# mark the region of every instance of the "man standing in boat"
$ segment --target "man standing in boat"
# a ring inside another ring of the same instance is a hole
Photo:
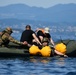
[[[12,42],[20,45],[24,45],[26,43],[20,42],[14,39],[11,35],[13,31],[12,30],[10,27],[7,27],[4,31],[0,32],[0,46],[8,46],[9,42]]]

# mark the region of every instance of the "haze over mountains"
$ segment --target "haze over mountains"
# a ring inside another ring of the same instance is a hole
[[[20,19],[25,19],[30,20],[41,21],[56,22],[76,22],[76,4],[59,4],[49,8],[34,7],[32,7],[22,4],[11,4],[13,5],[3,6],[5,7],[0,7],[0,19],[7,19],[11,18]]]

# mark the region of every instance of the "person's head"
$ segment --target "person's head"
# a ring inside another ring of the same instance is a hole
[[[13,33],[12,28],[8,27],[4,30],[10,34]]]
[[[43,38],[42,42],[42,46],[48,46],[49,42],[48,38]]]
[[[50,33],[50,29],[47,27],[45,28],[44,29],[45,34],[46,33]]]
[[[26,25],[25,29],[26,27],[26,30],[31,30],[31,26],[30,25]]]

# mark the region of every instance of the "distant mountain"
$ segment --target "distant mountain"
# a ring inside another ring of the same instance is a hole
[[[22,4],[11,4],[13,5],[3,6],[5,7],[0,7],[0,19],[7,19],[11,18],[20,19],[25,19],[29,20],[42,21],[57,22],[76,22],[76,4],[59,4],[49,8],[34,7],[32,7]]]

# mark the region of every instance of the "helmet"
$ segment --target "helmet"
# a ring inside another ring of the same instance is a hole
[[[7,32],[11,32],[12,33],[13,32],[11,28],[9,27],[8,27],[4,30]]]
[[[48,39],[49,38],[43,38],[42,43],[45,42],[49,42]]]

